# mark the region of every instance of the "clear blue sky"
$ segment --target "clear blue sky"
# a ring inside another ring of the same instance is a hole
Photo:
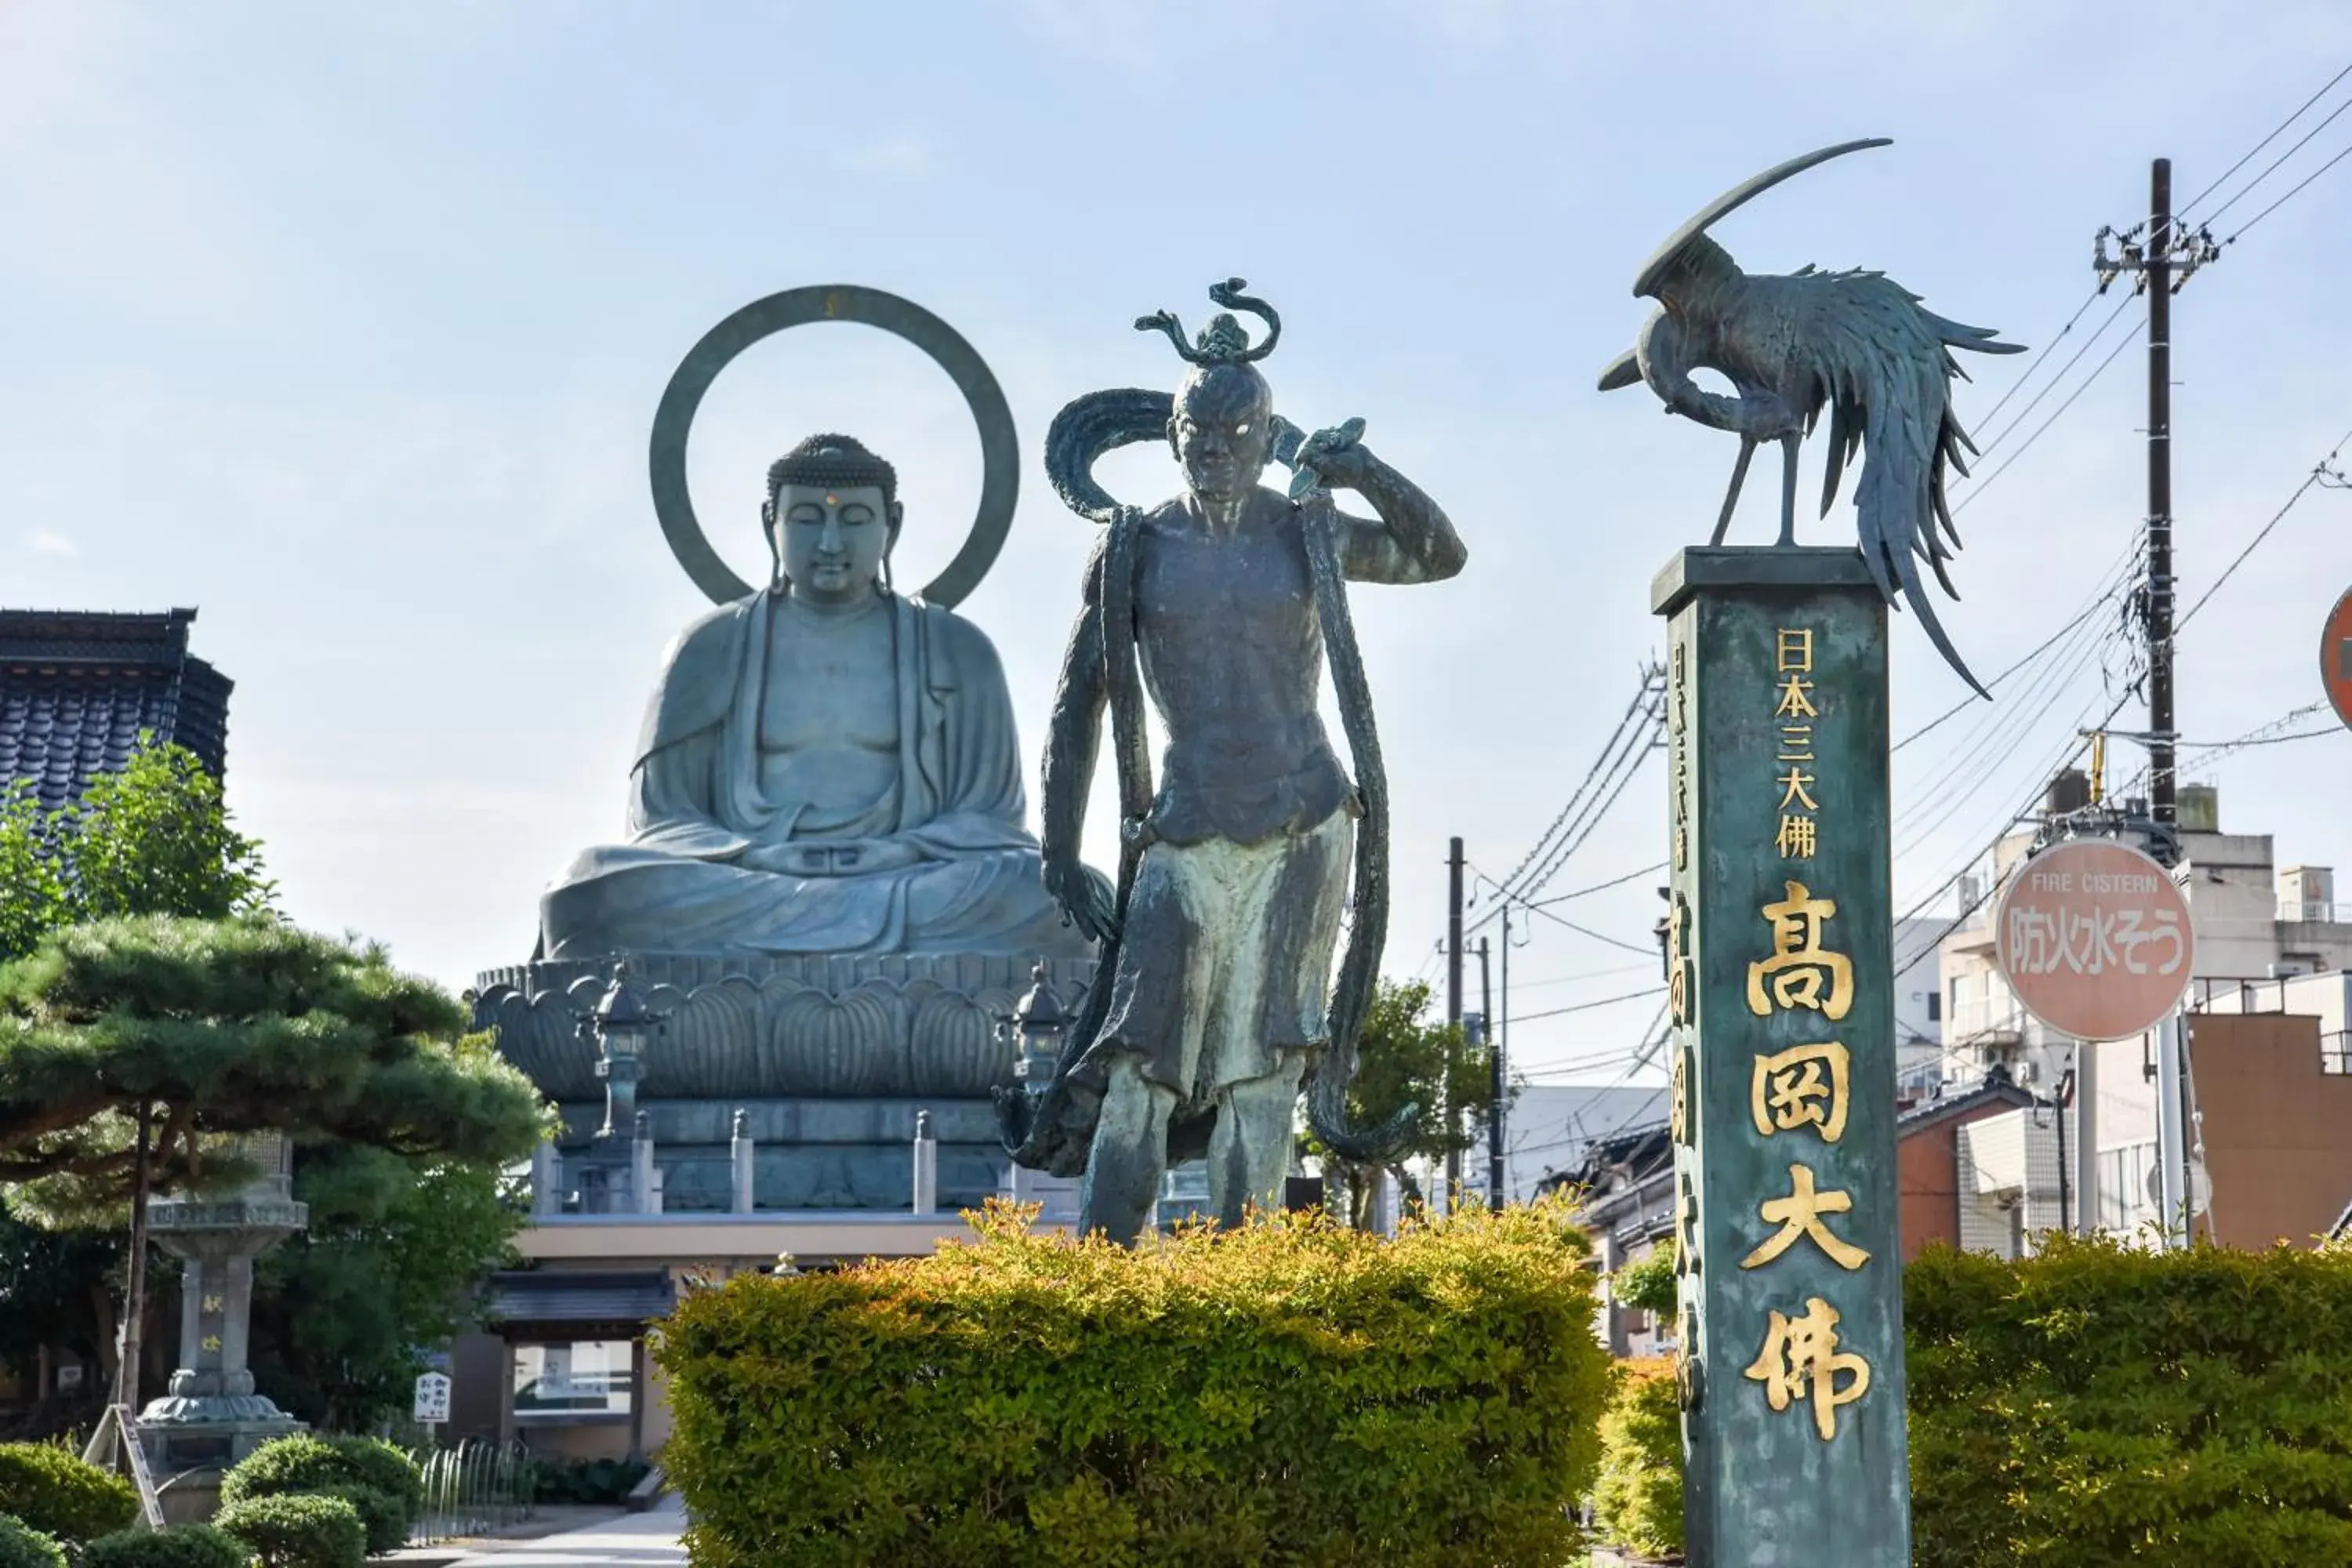
[[[1027,467],[1013,542],[967,611],[998,640],[1034,757],[1088,534],[1047,491],[1034,458],[1053,411],[1097,385],[1171,384],[1173,359],[1128,323],[1160,305],[1198,319],[1208,281],[1239,272],[1282,308],[1290,331],[1269,368],[1282,407],[1304,425],[1365,416],[1369,442],[1446,503],[1473,550],[1466,574],[1440,588],[1362,591],[1360,613],[1397,794],[1394,973],[1422,968],[1441,927],[1446,835],[1496,873],[1518,858],[1583,774],[1660,637],[1646,602],[1654,568],[1710,524],[1732,455],[1724,439],[1591,384],[1643,316],[1627,286],[1657,239],[1717,190],[1794,153],[1860,135],[1897,141],[1784,186],[1718,231],[1749,268],[1883,268],[1942,312],[2041,347],[2088,293],[2091,231],[2144,213],[2147,158],[2168,153],[2194,194],[2352,58],[2352,9],[2336,3],[1985,4],[1123,3],[309,5],[0,1],[0,603],[121,609],[200,605],[197,649],[235,678],[229,794],[303,922],[385,938],[404,963],[453,984],[529,952],[536,892],[577,847],[614,835],[642,700],[663,645],[702,603],[666,553],[646,499],[645,430],[670,368],[708,325],[753,297],[803,282],[860,281],[908,294],[954,322],[993,364],[1020,419]],[[2263,221],[2178,301],[2178,505],[2184,592],[2198,594],[2352,421],[2342,283],[2352,162]],[[951,553],[977,495],[978,450],[955,394],[912,350],[853,328],[791,333],[739,362],[708,403],[691,464],[705,523],[747,575],[760,565],[755,511],[764,462],[811,429],[852,429],[898,460],[910,512],[899,580],[919,583]],[[2142,515],[2143,371],[2135,347],[1960,518],[1968,548],[1946,623],[1981,674],[2002,668],[2091,598]],[[2346,496],[2309,496],[2182,638],[2182,730],[2225,741],[2313,700],[2319,618],[2352,578]],[[2093,665],[1941,728],[1898,759],[1898,890],[1923,896],[1985,844],[2100,689]],[[2213,767],[2226,827],[2278,834],[2281,858],[2352,867],[2348,737],[2242,751]],[[1654,984],[1639,955],[1547,925],[1514,960],[1520,1013]],[[1654,762],[1554,887],[1601,881],[1658,858],[1663,788]],[[1515,1039],[1523,1066],[1622,1053],[1654,1010],[1638,1001],[1527,1024]],[[1932,718],[1962,693],[1905,618],[1897,619],[1896,729]],[[1602,934],[1645,948],[1656,900],[1643,878],[1571,911]],[[2352,138],[2347,116],[2218,226],[2224,232]],[[1143,451],[1105,465],[1129,496],[1166,494],[1174,469]],[[2023,365],[2009,360],[1960,394],[1975,422]],[[1767,537],[1772,486],[1760,465],[1738,536]],[[1997,466],[2071,386],[1993,450]],[[1846,508],[1807,537],[1850,539]],[[2106,317],[2096,306],[2045,371]]]

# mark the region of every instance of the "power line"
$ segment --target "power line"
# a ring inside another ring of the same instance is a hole
[[[2064,635],[2056,655],[2036,671],[2006,708],[1988,716],[1944,759],[1941,780],[1898,815],[1893,826],[1905,839],[1896,852],[1898,860],[1913,852],[1969,802],[1972,792],[1981,786],[1981,775],[2018,752],[2049,711],[2094,662],[2100,661],[2121,637],[2117,629],[2096,635],[2088,617],[2078,617],[2072,630]],[[2102,597],[2113,597],[2111,586]]]
[[[2220,206],[2204,216],[2201,224],[2209,226],[2258,186],[2297,152],[2309,143],[2323,130],[2352,107],[2352,98],[2348,98],[2326,117]]]
[[[1648,959],[1647,963],[1621,964],[1533,981],[1513,981],[1513,992],[1573,984],[1655,968],[1657,960],[1654,951],[1643,950]]]
[[[1651,665],[1644,668],[1643,702],[1636,727],[1626,731],[1626,742],[1592,795],[1588,798],[1583,817],[1561,834],[1541,865],[1510,884],[1507,894],[1525,900],[1546,886],[1590,836],[1628,786],[1635,771],[1662,741],[1665,694],[1662,666]]]
[[[1647,947],[1612,937],[1570,921],[1539,905],[1522,905],[1529,911],[1585,937],[1630,952],[1655,956],[1654,945]]]
[[[2116,588],[2098,594],[2050,637],[1985,682],[1988,691],[2037,658],[2116,596]],[[1894,743],[1890,753],[1899,752],[1959,714],[1975,707],[1979,700],[1971,693],[1933,719]],[[2137,543],[2126,551],[2123,567],[2127,571],[2137,549]],[[2110,568],[2109,577],[2116,576],[2116,569]]]
[[[1950,510],[1956,514],[1969,504],[2029,450],[2053,424],[2101,377],[2125,348],[2130,345],[2132,339],[2127,334],[2117,340],[2116,346],[2098,365],[2028,438],[1981,480],[1971,486],[1967,493],[1953,503]]]
[[[2248,220],[2221,244],[2224,247],[2233,245],[2257,224],[2275,211],[2346,158],[2352,155],[2352,145],[2347,145],[2285,194]]]
[[[2347,431],[2265,524],[2179,620],[2174,628],[2175,637],[2240,568],[2250,555],[2268,538],[2279,523],[2311,489],[2342,479],[2334,467],[2341,449],[2352,441],[2352,430]]]
[[[1595,1000],[1535,1013],[1514,1016],[1510,1021],[1514,1026],[1543,1019],[1593,1010],[1628,1001],[1643,999],[1663,994],[1668,987],[1658,985]]]
[[[2059,370],[2047,385],[2015,416],[2009,424],[1983,440],[1981,450],[1989,452],[2023,422],[2105,336],[2130,305],[2131,298],[2126,296],[2117,301],[2116,308]],[[1989,414],[1985,422],[1990,425],[1991,417]],[[2098,298],[2095,289],[2093,298]]]
[[[1667,868],[1667,862],[1661,861],[1610,879],[1530,904],[1527,907],[1538,909],[1568,901],[1618,886]]]
[[[1626,735],[1636,727],[1655,683],[1653,665],[1643,666],[1641,685],[1597,760],[1565,804],[1517,867],[1502,880],[1505,887],[1515,889],[1528,868],[1544,856],[1566,825]]]
[[[2101,291],[2095,289],[2067,321],[2040,351],[1979,421],[1980,426],[1990,426],[2011,399],[2030,382],[2040,367],[2098,299]],[[1979,452],[1989,452],[1994,441],[1989,438],[1979,447]]]
[[[2347,65],[2269,133],[2195,196],[2182,205],[2184,212],[2189,211],[2227,181],[2306,112],[2348,75],[2352,75],[2352,65]],[[2260,181],[2250,182],[2248,189]]]

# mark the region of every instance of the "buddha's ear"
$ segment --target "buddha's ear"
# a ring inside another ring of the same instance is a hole
[[[887,526],[886,555],[894,549],[898,540],[903,521],[904,507],[902,502],[893,500],[888,502],[886,510]]]

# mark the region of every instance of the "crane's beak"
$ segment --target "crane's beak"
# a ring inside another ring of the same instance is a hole
[[[1598,389],[1604,392],[1620,389],[1637,384],[1643,379],[1636,352],[1629,350],[1610,363],[1600,376]]]

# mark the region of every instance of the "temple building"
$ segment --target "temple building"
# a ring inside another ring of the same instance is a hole
[[[93,779],[123,767],[143,731],[191,751],[216,778],[224,773],[230,679],[190,651],[190,627],[197,610],[176,608],[156,614],[0,609],[0,779],[27,781],[40,806],[52,811],[74,803]]]

